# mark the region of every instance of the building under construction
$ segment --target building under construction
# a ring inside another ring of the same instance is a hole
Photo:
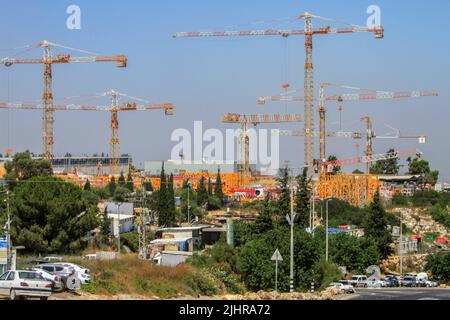
[[[108,156],[67,156],[61,157],[55,156],[51,161],[53,170],[55,174],[70,173],[74,173],[84,175],[96,176],[111,175],[111,167],[112,159]],[[119,166],[120,172],[128,173],[132,162],[131,156],[124,156],[119,157]],[[0,163],[14,160],[11,158],[0,158]],[[33,157],[33,160],[42,160],[42,157]]]

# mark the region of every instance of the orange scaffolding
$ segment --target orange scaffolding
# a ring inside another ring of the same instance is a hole
[[[363,206],[369,204],[372,200],[380,185],[377,176],[368,174],[344,174],[331,175],[327,174],[320,175],[319,180],[317,183],[317,194],[321,199],[334,198],[346,201],[355,206]]]

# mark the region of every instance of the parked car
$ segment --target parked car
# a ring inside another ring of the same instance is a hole
[[[367,287],[374,287],[376,288],[385,287],[387,286],[387,282],[383,280],[379,279],[368,279],[367,282]]]
[[[418,285],[417,281],[416,276],[411,275],[407,275],[403,277],[402,277],[400,281],[400,285],[403,287],[414,287],[418,286]]]
[[[354,287],[367,287],[367,276],[363,275],[354,275],[356,276],[352,276],[352,278],[350,281],[351,285]]]
[[[355,291],[353,286],[348,284],[344,284],[340,282],[334,282],[329,285],[329,288],[333,288],[337,289],[342,293],[354,293]]]
[[[30,271],[32,271],[36,272],[46,280],[52,282],[52,290],[56,292],[60,292],[64,290],[64,286],[65,286],[60,276],[56,275],[54,275],[40,268],[31,268]]]
[[[426,287],[430,288],[434,287],[438,287],[439,286],[439,282],[438,281],[433,279],[430,279],[426,281]]]
[[[64,262],[62,263],[56,263],[56,264],[65,266],[74,268],[78,273],[82,273],[89,274],[90,272],[90,270],[88,269],[73,263],[68,263]]]
[[[63,258],[59,256],[47,256],[41,259],[44,261],[49,262],[59,262],[63,261]]]
[[[12,300],[15,300],[19,298],[38,297],[42,300],[47,300],[52,291],[52,282],[45,279],[35,271],[14,270],[12,271],[8,271],[0,276],[0,295],[7,296]]]
[[[53,275],[55,275],[60,277],[64,288],[67,287],[67,278],[73,273],[73,269],[68,267],[52,264],[40,264],[36,266],[36,267],[45,271]]]
[[[37,266],[53,274],[60,275],[63,279],[63,280],[66,285],[66,280],[69,275],[74,271],[76,272],[78,278],[82,284],[87,284],[91,282],[91,277],[88,273],[91,271],[89,269],[83,268],[75,264],[69,263],[52,263],[48,264],[41,265]]]
[[[72,268],[73,269],[77,272],[79,280],[80,280],[81,284],[87,284],[91,282],[90,270],[76,264],[70,263],[59,263],[55,265],[60,265],[66,267]]]
[[[388,287],[399,287],[399,280],[393,275],[386,275],[385,280],[387,288]]]

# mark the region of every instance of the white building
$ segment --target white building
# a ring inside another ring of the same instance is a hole
[[[120,233],[125,233],[130,232],[134,230],[134,221],[135,219],[133,203],[123,203],[105,202],[105,212],[108,218],[111,222],[111,231],[113,236],[117,237],[119,233],[119,227],[120,229]],[[118,222],[120,218],[120,223]]]

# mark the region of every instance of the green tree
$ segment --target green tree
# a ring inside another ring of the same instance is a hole
[[[153,186],[151,182],[152,181],[146,181],[148,180],[144,181],[144,184],[143,184],[145,191],[149,191],[150,192],[154,191]]]
[[[333,174],[333,175],[341,172],[341,166],[333,166],[333,169],[331,173],[329,174]],[[327,162],[333,162],[338,160],[337,156],[334,155],[330,155],[327,160]]]
[[[340,266],[345,266],[347,270],[356,273],[364,273],[367,268],[372,265],[377,265],[379,261],[379,257],[377,245],[375,241],[371,239],[363,237],[358,238],[344,233],[340,233],[332,236],[329,241],[330,247],[330,260],[331,260]]]
[[[176,211],[175,200],[174,181],[174,177],[172,173],[171,174],[169,180],[167,191],[168,211],[168,220],[170,220],[173,226],[175,224],[176,220]]]
[[[107,186],[108,192],[109,190],[109,195],[112,196],[113,196],[117,187],[116,182],[114,176],[111,176],[110,181]]]
[[[289,175],[289,170],[286,166],[286,168],[280,169],[279,175],[277,180],[280,184],[281,192],[277,202],[278,210],[278,214],[277,223],[284,222],[287,224],[285,217],[286,214],[290,213],[290,198]]]
[[[220,173],[220,169],[218,169],[218,171],[215,183],[214,193],[220,200],[222,206],[224,203],[224,193],[223,193],[221,177]]]
[[[387,228],[387,214],[381,202],[379,193],[377,192],[374,197],[373,201],[369,207],[368,213],[364,222],[364,233],[366,238],[372,239],[376,242],[379,255],[381,259],[386,259],[392,252],[391,244],[392,242],[392,237],[391,233]]]
[[[131,174],[131,170],[128,174],[126,182],[125,187],[131,191],[132,193],[134,190],[134,182]]]
[[[31,153],[27,151],[27,152],[14,154],[12,161],[7,161],[4,165],[6,172],[4,179],[10,181],[10,186],[13,187],[16,185],[11,181],[21,180],[25,180],[29,179],[33,177],[47,177],[53,175],[53,171],[50,162],[43,160],[33,160]]]
[[[118,180],[118,185],[122,187],[124,187],[126,183],[126,182],[123,172],[121,172],[121,173]]]
[[[131,192],[129,189],[124,187],[118,186],[115,190],[113,198],[114,201],[121,202],[126,202]]]
[[[205,182],[205,178],[202,176],[200,180],[199,186],[197,190],[197,204],[202,207],[203,206],[208,203],[208,193],[206,189]]]
[[[89,179],[87,179],[83,189],[86,191],[90,191],[92,190],[91,187]]]
[[[430,168],[429,162],[420,158],[416,158],[414,159],[408,158],[407,160],[409,169],[408,172],[409,174],[418,175],[423,175],[427,181],[434,185],[435,184],[437,183],[439,175],[439,171],[432,171]]]
[[[374,174],[398,175],[400,167],[399,162],[399,157],[389,159],[376,161],[370,168],[370,174]],[[392,155],[393,155],[397,152],[393,149],[389,149],[387,153],[387,154]]]
[[[428,255],[426,261],[426,265],[425,269],[431,272],[432,275],[441,281],[446,282],[450,282],[450,251],[445,253],[437,253]]]
[[[364,174],[364,172],[360,171],[362,170],[356,169],[351,173],[356,174]]]
[[[160,189],[158,189],[156,207],[157,205],[158,220],[159,226],[169,227],[174,226],[176,222],[175,219],[175,215],[172,214],[171,210],[170,197],[170,193],[166,175],[165,176],[164,164],[163,162],[160,178],[161,183],[160,184]],[[174,201],[174,199],[171,200]]]
[[[259,213],[253,225],[254,233],[257,234],[262,234],[273,229],[274,225],[272,219],[275,210],[274,209],[270,202],[270,195],[268,194],[265,199],[264,201],[262,210]]]
[[[213,195],[213,191],[211,178],[209,176],[208,181],[208,195],[211,196]]]
[[[51,177],[36,177],[30,179],[25,183],[20,183],[16,186],[12,200],[11,207],[12,216],[11,233],[14,245],[24,245],[27,252],[40,253],[67,253],[78,252],[86,246],[84,238],[87,232],[92,230],[99,226],[97,205],[89,205],[83,197],[83,190],[76,185]]]
[[[310,179],[308,179],[307,168],[304,168],[302,174],[297,177],[298,188],[295,200],[296,202],[296,211],[297,213],[296,222],[300,227],[306,228],[309,224],[310,197],[311,197]]]
[[[278,285],[280,291],[289,291],[289,267],[290,243],[290,235],[289,228],[285,226],[280,226],[249,241],[238,248],[238,260],[237,264],[239,272],[248,289],[253,291],[264,290],[272,290],[274,286],[275,272],[274,263],[269,260],[277,248],[280,252],[285,260],[279,264]],[[294,274],[294,287],[298,290],[308,290],[312,281],[314,281],[317,287],[322,286],[324,279],[330,279],[324,275],[328,273],[325,269],[331,264],[321,264],[321,248],[320,239],[307,234],[305,230],[299,228],[295,228],[294,241],[294,263],[295,267]],[[333,273],[336,273],[336,266]]]

